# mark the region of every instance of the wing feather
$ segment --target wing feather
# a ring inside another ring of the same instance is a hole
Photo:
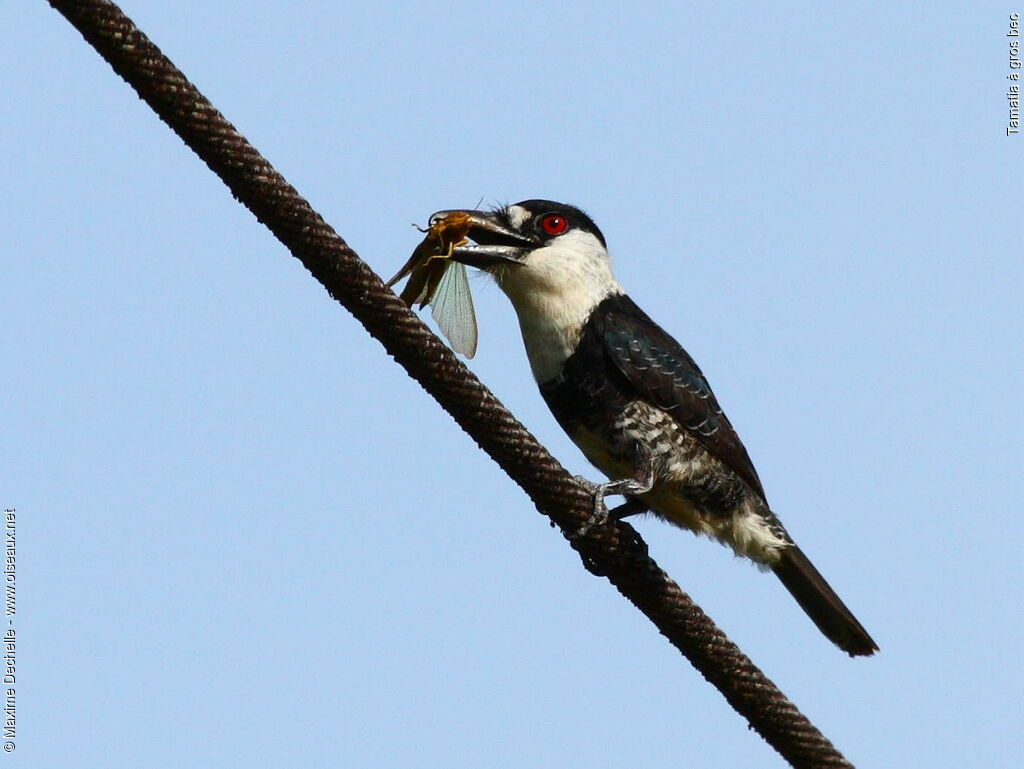
[[[728,466],[764,499],[764,491],[756,471],[741,441],[720,406],[702,372],[682,346],[655,323],[626,296],[619,296],[612,306],[608,306],[600,319],[602,340],[607,356],[637,394],[670,414],[703,445],[706,450]]]

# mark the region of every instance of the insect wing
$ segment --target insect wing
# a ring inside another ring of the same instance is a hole
[[[470,358],[474,357],[477,346],[477,323],[465,265],[449,260],[430,301],[432,315],[442,333],[448,340],[453,350]]]

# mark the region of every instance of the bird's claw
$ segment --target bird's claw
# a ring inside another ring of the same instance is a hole
[[[594,528],[611,520],[618,521],[631,515],[648,512],[649,508],[640,499],[631,495],[648,492],[652,485],[646,480],[627,479],[600,484],[594,483],[579,475],[573,478],[593,494],[594,507],[591,515],[577,531],[572,534],[573,539],[586,535]],[[625,502],[611,510],[606,506],[605,497],[624,494]]]
[[[620,522],[627,516],[646,512],[650,509],[636,496],[626,496],[626,501],[610,511],[604,501],[606,496],[621,494],[629,494],[635,491],[642,493],[649,490],[650,486],[631,479],[601,484],[594,483],[581,476],[575,476],[575,480],[589,490],[593,495],[594,506],[592,513],[582,525],[569,536],[570,541],[575,541],[589,534],[593,529],[610,521]],[[620,528],[646,557],[648,550],[646,544],[635,530],[626,523],[622,523]],[[606,576],[604,570],[591,558],[584,555],[582,560],[586,569],[597,576]]]
[[[596,484],[581,476],[577,475],[573,478],[588,490],[593,496],[593,510],[590,516],[577,531],[572,534],[570,538],[575,539],[585,536],[595,527],[605,523],[610,519],[609,511],[604,501],[605,497],[609,495],[608,487],[614,484],[609,483],[601,484]]]

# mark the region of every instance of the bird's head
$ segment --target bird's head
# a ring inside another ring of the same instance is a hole
[[[491,211],[462,210],[472,221],[467,237],[474,243],[454,248],[452,256],[455,260],[486,271],[491,274],[519,312],[550,312],[551,302],[562,306],[563,310],[572,306],[580,311],[592,309],[601,299],[620,289],[612,273],[610,259],[603,234],[590,217],[576,207],[547,200],[528,200]],[[431,222],[454,213],[450,210],[437,212],[431,216]]]

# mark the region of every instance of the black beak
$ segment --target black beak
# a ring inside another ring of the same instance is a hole
[[[429,220],[431,224],[454,213],[464,214],[470,218],[471,226],[467,236],[475,243],[454,248],[451,255],[451,259],[483,270],[498,264],[519,264],[526,253],[536,247],[537,243],[512,230],[494,213],[474,210],[444,210],[432,214]]]

